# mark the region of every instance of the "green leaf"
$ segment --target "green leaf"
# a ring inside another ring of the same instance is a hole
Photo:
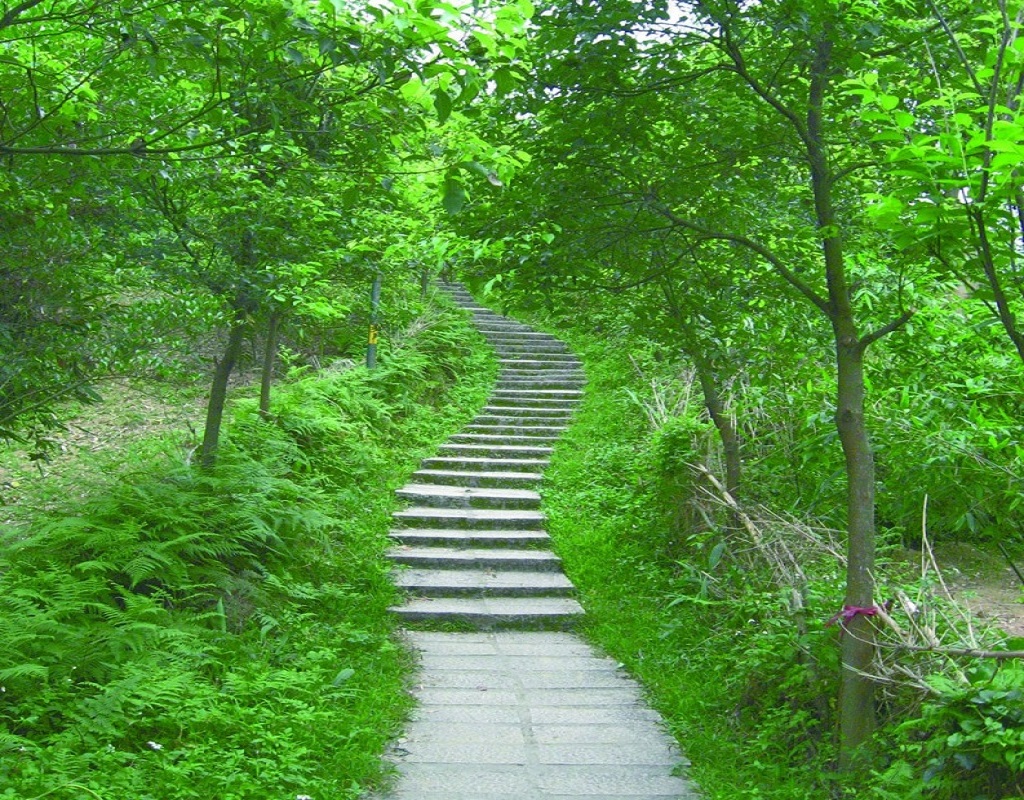
[[[1017,152],[1006,152],[1004,153],[999,153],[993,157],[990,166],[991,170],[999,170],[1008,167],[1015,168],[1024,163],[1024,154]]]
[[[459,213],[464,206],[467,198],[464,188],[459,181],[449,176],[445,181],[444,188],[444,194],[442,203],[446,211],[452,215]]]
[[[504,96],[515,90],[518,84],[518,80],[513,72],[507,67],[502,67],[495,71],[493,78],[495,82],[499,96]]]
[[[458,163],[457,167],[477,174],[483,177],[492,185],[498,187],[502,187],[503,183],[494,171],[475,161]]]
[[[355,675],[355,671],[353,668],[344,668],[338,672],[332,682],[332,686],[339,687]]]
[[[893,117],[897,124],[904,129],[911,128],[915,123],[915,117],[908,112],[901,110],[894,111]]]
[[[450,116],[452,111],[452,102],[450,96],[444,91],[439,89],[434,92],[434,107],[438,117],[438,121],[442,124],[446,122]]]

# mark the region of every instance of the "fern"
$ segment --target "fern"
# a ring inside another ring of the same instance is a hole
[[[402,661],[384,613],[394,594],[382,556],[392,496],[379,488],[397,483],[414,464],[418,449],[440,440],[482,402],[493,361],[481,356],[469,327],[453,312],[432,316],[381,355],[380,368],[372,374],[362,368],[303,376],[277,390],[272,420],[260,419],[254,402],[240,402],[217,468],[206,473],[167,459],[154,459],[152,445],[82,504],[37,517],[32,526],[5,533],[0,540],[0,682],[6,689],[0,708],[0,771],[16,796],[36,797],[72,786],[96,786],[104,797],[253,798],[273,793],[350,796],[350,787],[373,780],[384,739],[403,707]],[[458,409],[439,404],[446,391],[462,399]]]

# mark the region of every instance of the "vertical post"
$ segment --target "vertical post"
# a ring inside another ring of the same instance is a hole
[[[374,279],[371,295],[371,308],[366,365],[368,369],[374,369],[376,365],[376,356],[378,336],[377,325],[382,279],[379,273]]]

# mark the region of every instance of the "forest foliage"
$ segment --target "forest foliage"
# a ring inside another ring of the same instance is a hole
[[[421,291],[438,272],[463,274],[488,302],[538,316],[590,354],[594,407],[581,416],[577,457],[555,470],[550,509],[601,639],[650,682],[685,743],[687,674],[722,689],[696,712],[736,723],[721,763],[752,763],[750,796],[816,796],[852,785],[881,797],[1008,797],[1021,795],[1020,662],[955,654],[956,649],[1007,650],[1020,644],[972,628],[943,605],[933,570],[909,576],[905,554],[955,540],[1022,554],[1021,308],[1024,4],[1007,0],[670,0],[563,0],[484,3],[257,0],[165,4],[25,0],[0,7],[0,435],[44,465],[70,402],[95,402],[111,379],[175,380],[202,370],[209,383],[206,424],[193,462],[115,482],[77,511],[40,518],[35,534],[14,533],[4,554],[5,601],[28,628],[10,627],[4,676],[30,709],[7,733],[8,753],[31,752],[44,740],[64,761],[23,760],[22,789],[42,793],[91,758],[194,780],[185,755],[166,758],[173,730],[127,730],[125,719],[158,720],[175,697],[199,715],[213,696],[239,692],[238,716],[273,706],[270,674],[225,677],[225,653],[278,647],[301,696],[281,696],[312,722],[322,710],[313,686],[342,701],[359,675],[317,645],[301,658],[289,643],[334,627],[309,610],[379,604],[387,590],[375,558],[335,544],[354,541],[338,509],[384,473],[374,436],[397,436],[410,405],[467,365],[436,345],[432,367],[413,345],[375,374],[329,368],[361,359],[373,279],[391,287],[379,322],[390,338],[409,326]],[[219,436],[239,364],[261,364],[263,396],[242,402],[227,443]],[[289,727],[291,761],[245,787],[203,787],[207,793],[244,796],[262,781],[298,787],[305,741]],[[296,546],[304,569],[341,569],[345,591],[285,576]],[[253,628],[264,594],[285,610]],[[579,531],[560,505],[606,523]],[[278,390],[273,383],[291,369],[319,374]],[[387,636],[374,627],[367,648],[388,655]],[[638,603],[624,615],[600,586]],[[713,649],[692,649],[708,626]],[[629,628],[618,646],[607,631]]]

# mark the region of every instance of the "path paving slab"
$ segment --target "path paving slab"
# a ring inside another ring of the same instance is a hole
[[[550,537],[545,530],[521,530],[505,529],[491,530],[428,528],[399,528],[391,531],[389,535],[394,541],[411,546],[435,546],[449,548],[469,548],[510,547],[516,549],[526,549],[546,546],[550,546]]]
[[[573,634],[556,632],[411,632],[407,636],[420,657],[420,670],[413,691],[419,704],[402,737],[396,741],[388,757],[396,767],[396,785],[382,800],[402,800],[514,798],[518,800],[614,800],[698,800],[697,788],[684,777],[687,763],[661,726],[659,715],[644,704],[638,686],[613,659],[602,656]]]
[[[491,547],[481,548],[456,548],[400,546],[389,551],[389,557],[397,564],[427,568],[444,568],[453,567],[468,570],[488,569],[499,570],[527,570],[561,572],[561,559],[548,550],[500,548]]]
[[[529,471],[538,473],[550,464],[547,458],[502,458],[452,455],[427,458],[421,461],[421,467],[425,469],[435,468],[444,469],[466,469],[484,471]]]
[[[462,509],[436,508],[423,506],[415,506],[393,513],[393,519],[410,527],[435,527],[435,524],[442,524],[447,527],[470,528],[512,529],[516,528],[533,529],[542,527],[546,517],[538,510],[474,509],[470,508]]]
[[[514,488],[521,485],[526,486],[538,484],[541,480],[541,474],[532,472],[504,471],[493,471],[426,469],[421,469],[413,474],[412,479],[427,483],[468,486],[478,488]]]
[[[574,586],[561,572],[527,571],[499,571],[460,569],[412,569],[398,572],[393,579],[397,586],[420,596],[451,596],[455,595],[520,597],[535,596],[570,596],[573,592]]]
[[[521,489],[469,487],[438,484],[412,482],[397,490],[396,495],[404,500],[437,507],[460,508],[505,508],[535,509],[539,507],[540,495],[535,490]]]
[[[572,627],[583,614],[583,609],[576,600],[570,598],[552,597],[493,598],[470,598],[448,597],[444,598],[414,598],[393,610],[401,620],[414,623],[441,624],[461,624],[486,629],[501,629],[514,628],[530,630]],[[490,703],[495,701],[495,696],[483,697],[474,691],[471,696],[463,697],[464,704]]]
[[[439,447],[439,453],[446,457],[464,457],[468,458],[479,457],[496,459],[507,458],[525,458],[534,459],[548,457],[552,452],[553,448],[549,446],[531,445],[475,444],[463,443],[447,443]]]

